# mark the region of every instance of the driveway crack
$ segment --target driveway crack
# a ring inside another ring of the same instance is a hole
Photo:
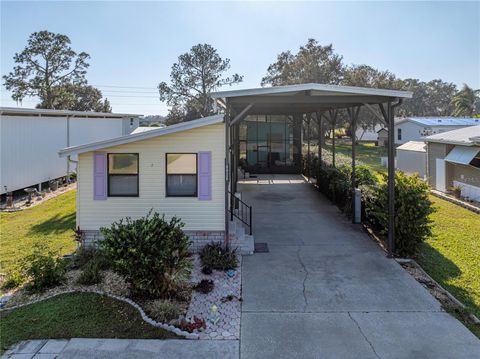
[[[348,312],[348,315],[350,319],[354,322],[362,336],[363,336],[365,340],[369,345],[373,352],[377,358],[381,359],[380,355],[377,353],[373,345],[369,340],[366,335],[365,335],[358,322],[352,317],[350,312]]]
[[[302,260],[300,255],[300,251],[302,246],[299,246],[297,252],[297,256],[298,260],[302,267],[305,274],[302,285],[303,285],[303,291],[302,291],[305,304],[304,310],[303,310],[305,313],[308,307],[308,300],[306,294],[306,281],[308,277],[309,273],[306,267],[306,266]]]

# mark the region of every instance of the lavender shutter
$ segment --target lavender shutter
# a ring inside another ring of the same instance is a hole
[[[103,152],[97,152],[93,154],[94,166],[93,173],[94,177],[93,180],[93,184],[94,200],[107,200],[107,154]]]
[[[198,200],[212,200],[212,155],[210,151],[206,151],[204,152],[199,152],[198,155]]]

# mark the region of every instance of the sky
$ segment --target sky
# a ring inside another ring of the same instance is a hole
[[[208,43],[215,47],[220,55],[231,60],[230,72],[244,75],[244,82],[229,89],[258,87],[268,67],[280,52],[287,50],[295,52],[312,37],[324,45],[333,44],[335,51],[343,56],[345,64],[367,64],[382,70],[389,70],[401,78],[418,78],[425,81],[440,78],[461,87],[464,82],[475,88],[480,88],[480,2],[235,2],[135,2],[115,1],[95,2],[5,1],[1,0],[0,69],[2,77],[14,68],[13,55],[24,48],[31,32],[44,30],[67,35],[71,40],[73,49],[78,52],[85,51],[91,56],[87,77],[88,83],[99,88],[112,104],[113,112],[122,113],[167,115],[168,107],[159,100],[156,88],[161,81],[169,81],[170,70],[180,54],[185,53],[195,44]],[[3,86],[1,86],[1,106],[17,106]],[[29,97],[23,101],[22,107],[35,107],[38,99]]]

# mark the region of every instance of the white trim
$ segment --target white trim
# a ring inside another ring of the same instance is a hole
[[[328,95],[332,92],[336,95],[344,94],[359,95],[368,95],[405,98],[412,98],[414,92],[382,89],[334,85],[314,83],[308,83],[304,84],[282,86],[268,87],[215,92],[211,94],[211,98],[224,98],[242,96],[269,95],[287,95],[298,92],[309,91],[330,92]],[[311,94],[314,96],[317,94]]]
[[[59,157],[65,157],[74,154],[80,154],[105,148],[129,143],[165,135],[176,133],[223,122],[224,116],[223,114],[221,115],[216,115],[177,124],[170,126],[128,135],[107,140],[71,147],[63,149],[59,151]]]

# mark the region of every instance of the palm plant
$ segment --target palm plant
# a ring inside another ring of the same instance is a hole
[[[454,106],[453,116],[473,116],[477,112],[480,105],[480,89],[475,90],[468,86],[469,85],[464,84],[463,88],[453,97],[452,102]]]

